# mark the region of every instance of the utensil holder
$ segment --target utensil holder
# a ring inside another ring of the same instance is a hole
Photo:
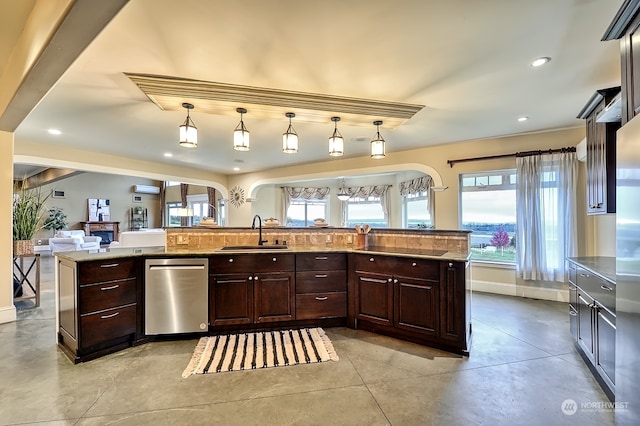
[[[363,233],[359,233],[357,234],[356,235],[356,247],[359,249],[368,249],[369,245],[369,241],[368,234]]]

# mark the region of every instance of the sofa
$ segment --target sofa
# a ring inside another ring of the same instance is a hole
[[[126,231],[120,232],[118,240],[111,243],[109,247],[112,248],[159,247],[166,247],[166,233],[164,229],[143,229],[136,231]]]
[[[101,237],[97,236],[86,236],[84,230],[67,230],[63,231],[57,231],[53,238],[49,238],[49,244],[52,254],[63,252],[83,250],[96,250],[100,249]]]

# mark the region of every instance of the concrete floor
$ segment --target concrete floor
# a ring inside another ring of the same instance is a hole
[[[83,364],[73,365],[56,347],[53,295],[53,258],[44,256],[42,260],[42,307],[27,310],[22,302],[17,322],[0,325],[0,424],[102,425],[107,424],[129,425],[162,424],[191,425],[477,425],[613,425],[613,412],[582,409],[581,403],[606,402],[606,397],[573,347],[568,329],[567,304],[476,293],[473,299],[473,345],[468,358],[365,332],[343,328],[326,329],[341,361],[258,370],[194,376],[182,379],[181,374],[190,359],[196,340],[152,343],[129,349]],[[563,414],[562,404],[567,398],[577,402],[577,412],[572,415]]]

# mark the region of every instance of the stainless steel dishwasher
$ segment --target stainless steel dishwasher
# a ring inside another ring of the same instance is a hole
[[[200,332],[207,331],[208,327],[208,258],[174,258],[172,259],[147,259],[145,263],[145,334],[150,335]]]

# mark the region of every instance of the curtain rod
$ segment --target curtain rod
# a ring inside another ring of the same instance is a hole
[[[520,157],[558,153],[576,152],[576,147],[566,147],[558,149],[538,150],[534,150],[530,151],[518,152],[510,154],[505,154],[489,156],[468,158],[452,160],[447,160],[447,164],[452,168],[457,163],[476,161],[486,160],[490,160],[502,158],[515,157]]]

